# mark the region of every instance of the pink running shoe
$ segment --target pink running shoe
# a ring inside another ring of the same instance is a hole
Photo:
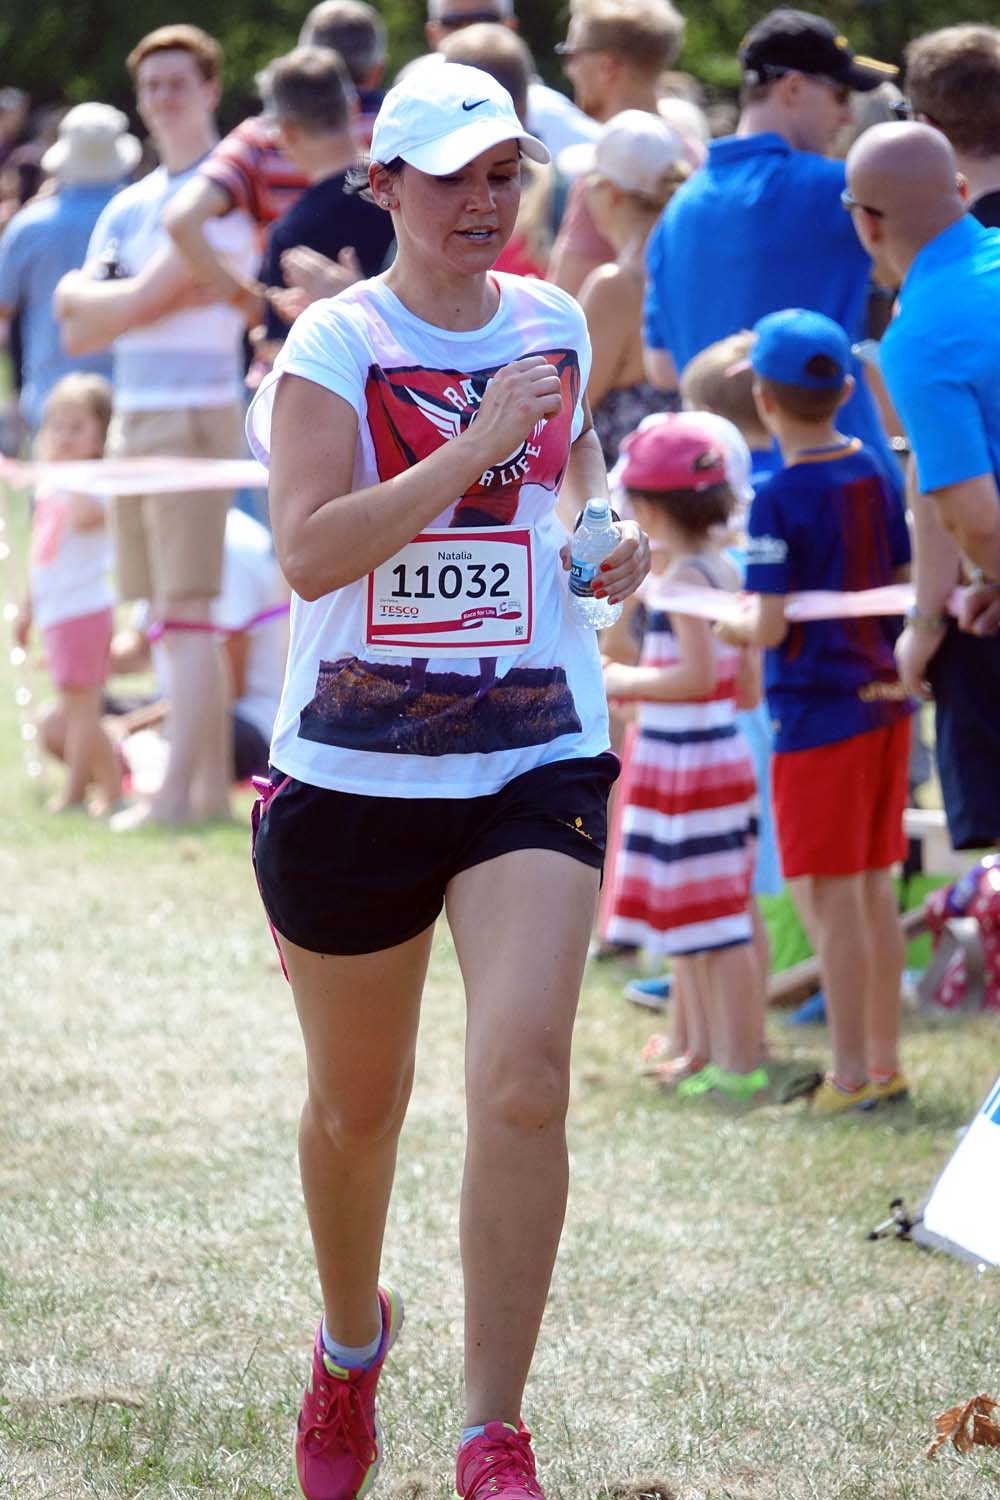
[[[456,1500],[545,1500],[538,1483],[531,1443],[531,1435],[522,1422],[517,1430],[505,1423],[495,1421],[487,1424],[482,1435],[472,1439],[458,1450],[456,1472]]]
[[[311,1377],[298,1418],[295,1447],[297,1477],[303,1500],[363,1500],[374,1484],[381,1461],[381,1440],[375,1416],[375,1391],[384,1361],[397,1337],[403,1320],[403,1305],[397,1290],[384,1284],[377,1290],[382,1316],[382,1336],[376,1359],[367,1368],[349,1369],[336,1365],[324,1349],[321,1324],[315,1340]]]

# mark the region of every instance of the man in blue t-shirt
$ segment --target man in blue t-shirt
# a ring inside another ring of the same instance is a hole
[[[823,312],[840,324],[852,340],[863,338],[871,262],[845,222],[839,198],[845,182],[844,164],[823,156],[850,117],[850,93],[870,91],[897,74],[895,67],[855,56],[832,24],[802,11],[779,8],[750,30],[739,52],[744,84],[742,111],[736,135],[711,142],[707,163],[676,193],[650,238],[643,332],[651,378],[668,389],[691,358],[717,339],[750,326],[767,313],[795,305]],[[840,418],[844,429],[887,455],[893,485],[901,483],[872,399],[855,362],[856,386]]]
[[[914,529],[916,602],[896,650],[902,679],[914,694],[933,688],[936,710],[938,764],[951,838],[957,848],[973,848],[1000,841],[1000,531],[1000,389],[995,356],[1000,339],[1000,233],[977,222],[976,207],[968,212],[952,149],[943,133],[923,123],[880,126],[860,139],[848,157],[848,204],[859,238],[882,255],[902,283],[898,313],[881,344],[881,364],[888,390],[908,433],[915,459]],[[966,596],[961,629],[947,618],[947,602],[963,574],[981,583]]]
[[[90,101],[68,111],[60,124],[58,141],[46,152],[42,162],[55,186],[55,192],[33,199],[12,218],[0,242],[0,319],[21,315],[24,359],[20,409],[30,436],[39,428],[45,399],[56,382],[72,370],[111,376],[111,356],[105,352],[70,356],[64,347],[52,305],[55,288],[65,273],[83,265],[92,231],[105,206],[138,164],[141,153],[139,141],[127,131],[127,116],[109,105]]]
[[[838,618],[790,625],[784,610],[789,593],[814,590],[853,592],[906,580],[911,549],[904,512],[877,454],[837,430],[835,419],[851,393],[850,346],[842,328],[824,315],[796,308],[771,314],[756,323],[751,357],[759,415],[780,445],[785,466],[758,490],[750,510],[746,584],[756,595],[747,623],[718,629],[733,644],[766,646],[766,694],[776,733],[772,777],[774,807],[783,871],[817,951],[830,1020],[833,1068],[814,1096],[814,1109],[827,1114],[898,1099],[905,1091],[898,1060],[899,1002],[904,952],[891,868],[906,852],[902,821],[908,787],[910,704],[897,678],[893,655],[897,623],[883,618]]]

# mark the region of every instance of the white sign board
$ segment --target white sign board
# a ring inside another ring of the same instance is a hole
[[[931,1191],[923,1211],[923,1222],[914,1229],[913,1237],[919,1241],[992,1266],[1000,1266],[1000,1082],[998,1078]]]

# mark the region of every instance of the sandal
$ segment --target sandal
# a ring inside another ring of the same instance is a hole
[[[652,1063],[644,1069],[644,1076],[653,1078],[658,1086],[666,1090],[673,1090],[693,1078],[705,1072],[707,1065],[705,1060],[686,1053],[657,1063]]]

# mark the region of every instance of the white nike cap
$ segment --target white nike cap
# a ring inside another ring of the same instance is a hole
[[[373,128],[370,159],[383,165],[399,158],[421,171],[438,177],[456,171],[483,152],[507,140],[516,140],[525,156],[539,163],[548,163],[551,155],[541,140],[524,131],[508,91],[490,75],[480,69],[447,61],[436,67],[415,67],[386,94]]]

